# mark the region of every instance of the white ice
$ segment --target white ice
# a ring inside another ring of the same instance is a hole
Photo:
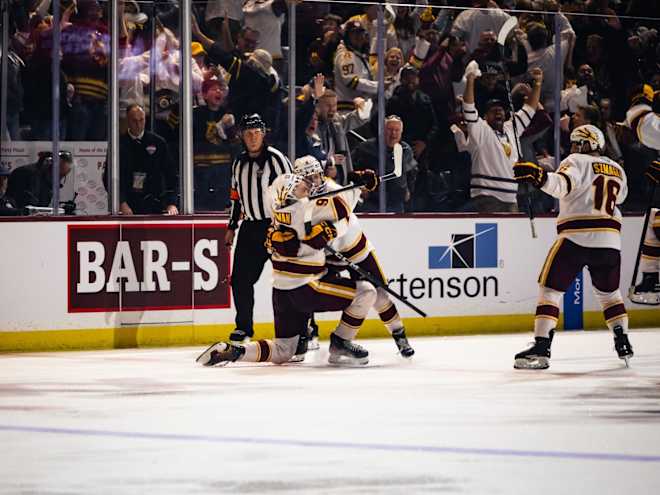
[[[193,361],[203,347],[0,355],[0,493],[79,494],[341,493],[596,494],[660,494],[660,329],[631,331],[635,355],[628,370],[614,354],[611,335],[605,332],[560,332],[555,339],[549,371],[513,371],[513,355],[525,347],[531,335],[513,335],[410,339],[418,352],[410,363],[397,356],[391,339],[362,341],[372,355],[368,367],[348,369],[326,366],[327,342],[302,365],[233,364],[223,368],[200,368]]]

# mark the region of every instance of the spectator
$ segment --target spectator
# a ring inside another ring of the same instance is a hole
[[[309,86],[303,87],[303,101],[296,112],[296,158],[310,155],[317,159],[320,163],[324,163],[327,159],[327,152],[323,148],[323,144],[320,137],[317,132],[318,126],[318,117],[315,108],[318,100],[323,94],[325,90],[324,85],[324,75],[318,74],[313,78],[313,83],[310,91]]]
[[[384,75],[385,99],[388,100],[392,95],[400,83],[400,72],[404,63],[403,52],[398,47],[394,47],[387,50],[384,59],[385,62],[384,67]],[[377,66],[376,64],[374,71],[377,71]]]
[[[20,140],[19,131],[20,126],[19,119],[20,113],[23,109],[23,100],[24,90],[21,78],[21,73],[25,66],[25,62],[14,49],[10,49],[8,53],[7,62],[7,89],[6,122],[10,140]],[[12,45],[16,45],[13,41]],[[6,137],[2,136],[3,140]]]
[[[283,65],[283,58],[281,40],[282,25],[284,24],[287,5],[285,0],[246,0],[243,5],[243,13],[245,20],[245,25],[250,28],[259,32],[261,36],[257,47],[268,52],[271,56],[275,70],[280,74],[284,68]]]
[[[102,141],[106,139],[107,115],[108,81],[107,71],[110,41],[106,23],[102,20],[103,11],[97,0],[79,0],[78,5],[78,16],[72,18],[72,24],[63,29],[61,35],[62,57],[62,68],[75,89],[70,118],[70,139],[76,141]]]
[[[5,197],[5,201],[11,204],[13,208],[22,209],[28,206],[45,207],[52,207],[53,183],[52,179],[53,171],[53,156],[51,152],[41,152],[37,162],[14,169],[9,176]],[[73,163],[73,155],[67,151],[60,151],[59,171],[60,181],[58,187],[62,187],[64,181],[72,169]]]
[[[528,45],[528,65],[529,69],[538,67],[543,70],[544,75],[544,79],[541,96],[541,103],[547,108],[549,112],[553,112],[555,103],[554,98],[554,90],[556,82],[555,69],[555,64],[556,52],[554,44],[549,45],[549,34],[545,25],[538,23],[533,23],[528,29],[527,33]],[[567,30],[561,33],[561,47],[562,67],[564,67],[569,55],[569,51],[573,45],[575,40],[575,32],[571,30]]]
[[[338,106],[339,111],[346,112],[353,110],[353,98],[358,97],[366,98],[378,94],[378,82],[374,80],[374,76],[368,58],[369,41],[367,30],[360,21],[349,21],[344,29],[344,40],[338,47],[334,62],[334,72],[335,90],[339,99]]]
[[[534,87],[528,102],[510,120],[506,120],[506,105],[501,100],[492,100],[487,105],[484,121],[479,115],[475,106],[474,85],[478,73],[472,65],[466,69],[466,87],[463,100],[463,109],[468,129],[468,138],[467,145],[472,159],[471,208],[481,212],[518,212],[516,196],[518,188],[513,175],[513,164],[519,160],[518,150],[521,146],[517,140],[531,122],[539,103],[543,74],[541,69],[533,69],[531,73],[534,80]],[[518,135],[514,135],[513,119],[516,118]]]
[[[120,213],[125,215],[142,214],[155,214],[164,213],[168,215],[178,215],[177,200],[177,191],[178,187],[177,176],[178,168],[172,159],[167,144],[163,138],[152,132],[145,130],[145,111],[140,105],[132,104],[127,109],[128,130],[126,134],[120,137],[119,147],[120,187]]]
[[[243,116],[258,113],[262,116],[273,134],[278,135],[281,108],[280,87],[276,74],[272,69],[272,57],[267,51],[260,49],[255,49],[245,61],[241,56],[229,51],[218,42],[214,42],[205,36],[193,18],[192,25],[193,34],[205,48],[210,62],[222,66],[230,76],[228,103],[236,119],[240,120]]]
[[[238,154],[240,145],[237,141],[237,136],[234,117],[228,110],[226,105],[227,85],[223,79],[212,78],[205,81],[202,86],[202,92],[206,105],[195,107],[193,111],[194,190],[194,206],[196,211],[223,211],[230,205],[231,167],[234,157]]]
[[[506,13],[498,8],[490,10],[482,10],[468,9],[461,12],[455,19],[451,30],[451,34],[460,38],[466,40],[467,50],[468,54],[472,53],[477,47],[480,39],[483,32],[488,31],[495,33],[499,33],[501,26],[511,17]],[[478,8],[483,9],[497,5],[488,0],[472,0],[472,6]]]
[[[567,111],[572,114],[577,111],[578,106],[584,106],[599,102],[603,95],[603,90],[600,84],[595,78],[593,70],[589,64],[582,64],[578,69],[576,83],[561,91],[561,100],[560,111]]]
[[[403,123],[403,132],[402,139],[412,146],[415,159],[419,162],[426,159],[425,153],[429,144],[436,138],[438,125],[433,106],[429,97],[419,89],[419,73],[414,67],[406,66],[401,70],[401,85],[395,89],[393,97],[386,104],[386,115],[398,115]]]
[[[612,114],[612,104],[610,98],[602,98],[599,105],[603,126],[601,128],[605,137],[606,146],[605,148],[604,155],[616,161],[621,164],[623,164],[623,153],[621,144],[619,142],[623,130],[622,125],[614,121]]]
[[[241,29],[241,24],[243,20],[243,0],[208,0],[206,4],[205,15],[206,29],[213,37],[217,39],[221,37],[224,23],[228,23],[232,37],[235,39]]]
[[[412,148],[406,143],[401,141],[403,130],[403,123],[397,115],[386,116],[384,134],[386,153],[385,174],[394,171],[393,148],[395,144],[400,143],[403,149],[403,168],[401,177],[386,182],[386,211],[393,213],[403,213],[406,206],[410,201],[417,171],[417,162],[414,157]],[[356,169],[362,170],[367,169],[378,170],[378,138],[371,138],[358,145],[353,154],[353,161]],[[373,193],[367,193],[361,211],[374,212],[379,211],[379,195],[377,191]]]
[[[334,74],[333,74],[335,54],[341,40],[341,33],[340,26],[342,18],[334,14],[327,14],[321,21],[321,31],[320,36],[313,41],[309,46],[307,59],[309,64],[314,72],[323,74],[330,86],[334,86]]]
[[[316,111],[318,118],[318,125],[317,132],[321,140],[323,149],[327,154],[333,166],[334,180],[340,184],[346,184],[348,173],[352,172],[353,168],[347,133],[362,126],[368,121],[372,105],[371,101],[358,97],[353,100],[354,110],[340,115],[337,111],[337,96],[334,91],[327,89],[317,102]]]

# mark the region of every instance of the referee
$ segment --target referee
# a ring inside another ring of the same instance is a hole
[[[245,149],[235,160],[232,167],[231,214],[224,242],[231,247],[241,216],[242,220],[235,249],[231,279],[232,292],[236,308],[235,329],[230,336],[231,342],[247,342],[253,335],[254,284],[258,281],[269,255],[264,245],[266,238],[266,232],[271,223],[271,215],[268,188],[279,174],[292,173],[292,167],[288,159],[276,148],[266,145],[264,141],[266,126],[259,114],[249,114],[242,117],[240,124],[241,136]]]

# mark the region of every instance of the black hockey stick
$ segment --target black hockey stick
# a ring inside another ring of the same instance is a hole
[[[377,278],[372,274],[358,265],[354,263],[336,250],[329,246],[325,246],[326,251],[333,255],[348,265],[348,268],[356,273],[360,276],[368,281],[376,287],[384,289],[386,292],[405,304],[417,313],[423,317],[427,317],[426,313],[411,303],[404,297],[400,295],[391,289],[382,281]]]
[[[653,182],[647,204],[646,212],[639,244],[630,287],[629,286],[628,297],[632,301],[631,297],[634,293],[636,280],[638,274],[641,255],[650,218],[651,212],[654,206],[654,200],[656,188],[656,183]]]
[[[519,161],[523,158],[520,148],[516,119],[516,115],[512,100],[510,82],[510,77],[504,61],[504,49],[506,41],[510,33],[514,30],[518,23],[517,18],[512,16],[505,23],[498,34],[497,42],[500,46],[500,52],[502,56],[502,64],[501,68],[505,79],[507,98],[513,126],[514,139]],[[529,189],[525,192],[528,214],[532,236],[535,240],[537,236],[535,225],[535,219],[531,191]]]

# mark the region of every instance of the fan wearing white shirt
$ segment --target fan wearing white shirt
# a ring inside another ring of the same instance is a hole
[[[530,74],[534,81],[532,92],[526,104],[507,121],[506,116],[506,106],[504,102],[497,100],[488,102],[486,111],[483,119],[479,116],[476,108],[474,91],[475,79],[482,74],[479,70],[467,70],[466,75],[466,86],[463,98],[463,111],[468,130],[468,148],[472,161],[470,191],[472,206],[479,212],[517,212],[517,195],[518,187],[513,175],[513,165],[518,160],[519,138],[532,121],[539,103],[544,72],[538,68],[531,70]],[[513,118],[516,119],[517,136],[514,132]]]

